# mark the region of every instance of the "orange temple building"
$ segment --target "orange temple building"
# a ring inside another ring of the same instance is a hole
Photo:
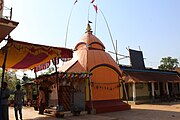
[[[123,91],[122,82],[121,71],[119,67],[111,56],[106,52],[105,51],[105,47],[103,43],[95,36],[92,33],[90,25],[88,24],[86,31],[83,37],[81,38],[79,43],[75,46],[75,50],[73,54],[73,58],[69,61],[65,63],[62,67],[60,67],[58,71],[61,72],[70,72],[68,73],[74,72],[91,73],[90,79],[86,81],[85,86],[85,99],[86,109],[89,111],[95,110],[96,113],[110,112],[124,110],[130,109],[130,105],[127,104],[123,102],[121,98],[123,94],[122,89]]]

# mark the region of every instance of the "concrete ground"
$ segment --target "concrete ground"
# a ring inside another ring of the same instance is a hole
[[[131,119],[140,120],[180,120],[180,102],[172,102],[168,103],[154,104],[150,104],[132,105],[132,110],[113,112],[109,113],[105,113],[93,115],[89,115],[71,116],[67,116],[64,118],[56,118],[49,115],[40,115],[39,116],[38,111],[33,111],[35,110],[31,107],[24,107],[23,110],[23,120],[60,120],[58,119],[65,120],[133,120]],[[14,115],[14,111],[12,107],[10,107],[10,120],[15,120]]]

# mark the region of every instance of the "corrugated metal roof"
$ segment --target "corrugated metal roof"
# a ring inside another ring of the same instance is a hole
[[[140,70],[130,69],[132,70],[128,69],[124,69],[123,71],[124,75],[123,73],[123,78],[125,81],[126,82],[180,82],[180,78],[177,72],[170,72],[172,71],[168,72],[158,71],[144,70]]]

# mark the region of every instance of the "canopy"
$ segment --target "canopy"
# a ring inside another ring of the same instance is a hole
[[[6,64],[6,68],[19,69],[32,69],[42,64],[46,63],[54,58],[60,57],[61,58],[72,58],[72,55],[73,51],[71,49],[56,47],[42,45],[29,43],[25,42],[17,41],[13,40],[9,40],[7,44],[0,50],[0,67],[2,67],[4,59],[5,52],[8,48],[8,52]]]
[[[2,18],[0,18],[0,43],[3,39],[4,41],[4,39],[12,30],[16,28],[19,23],[17,22],[16,22]]]

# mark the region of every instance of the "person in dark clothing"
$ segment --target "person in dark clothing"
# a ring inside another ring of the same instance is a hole
[[[2,105],[2,111],[1,110],[0,112],[2,112],[2,116],[2,120],[9,120],[9,112],[8,107],[9,103],[8,99],[10,96],[10,90],[8,88],[8,84],[5,82],[3,82],[2,85],[2,96],[0,96]],[[0,92],[1,94],[1,90]]]
[[[42,87],[39,87],[39,91],[40,89],[39,94],[39,114],[44,114],[45,106],[45,95]]]

